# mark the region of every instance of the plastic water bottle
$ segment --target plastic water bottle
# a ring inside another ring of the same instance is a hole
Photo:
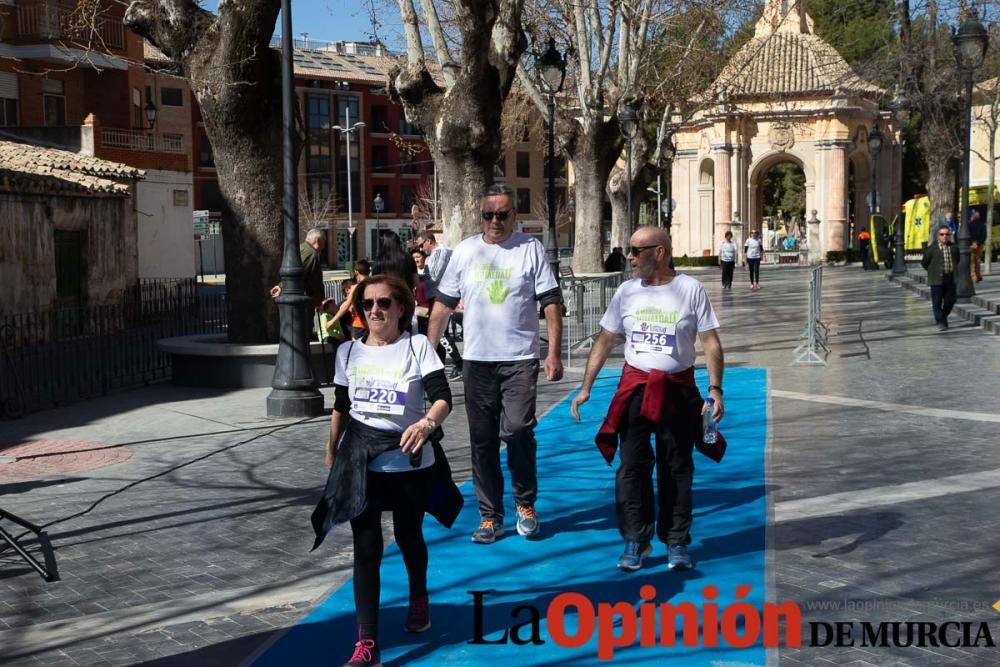
[[[713,414],[715,399],[710,397],[705,399],[705,403],[706,409],[703,415],[703,442],[706,444],[713,444],[717,442],[718,430]]]

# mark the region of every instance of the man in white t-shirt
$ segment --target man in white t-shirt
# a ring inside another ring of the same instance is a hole
[[[693,564],[687,552],[692,521],[693,446],[701,425],[702,399],[694,381],[695,339],[702,344],[709,377],[708,394],[715,400],[713,415],[717,421],[725,414],[722,396],[723,350],[717,331],[719,324],[701,282],[670,268],[671,242],[665,230],[646,226],[633,234],[628,254],[634,278],[621,284],[601,321],[601,330],[589,356],[581,389],[572,402],[571,413],[579,421],[579,406],[589,400],[591,387],[621,333],[625,335],[625,366],[614,398],[596,440],[609,465],[617,447],[621,458],[616,477],[616,518],[626,546],[617,567],[629,571],[637,570],[651,550],[655,522],[657,538],[668,546],[668,568],[689,569]],[[657,469],[657,521],[652,478],[654,464]],[[650,446],[650,435],[655,435],[655,455]]]
[[[516,216],[516,195],[509,186],[499,184],[488,187],[481,201],[482,234],[465,239],[455,248],[438,288],[427,335],[436,346],[451,313],[461,299],[464,304],[463,337],[463,375],[471,446],[473,478],[482,521],[472,536],[473,543],[490,544],[504,534],[503,475],[500,465],[500,442],[507,444],[508,465],[516,507],[518,533],[529,538],[537,534],[540,526],[534,509],[537,493],[535,424],[536,387],[540,356],[538,307],[540,303],[547,324],[548,346],[543,369],[548,380],[555,381],[562,377],[561,348],[562,322],[562,297],[560,287],[548,264],[542,244],[529,235],[514,231]]]

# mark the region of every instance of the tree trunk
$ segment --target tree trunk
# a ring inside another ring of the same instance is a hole
[[[573,166],[575,207],[575,229],[572,266],[575,273],[599,272],[603,270],[602,246],[604,199],[609,177],[621,152],[623,144],[616,120],[600,123],[594,128],[586,128],[574,119],[564,124],[559,124],[560,136],[564,138],[564,151]],[[624,243],[616,243],[613,235],[611,247],[624,247]]]
[[[942,220],[948,212],[957,212],[954,187],[956,175],[954,157],[945,147],[954,144],[954,135],[950,129],[925,121],[921,131],[921,144],[925,146],[934,146],[938,148],[924,152],[928,170],[927,188],[931,206],[931,219],[932,223]]]
[[[227,303],[229,314],[229,339],[234,342],[257,343],[277,341],[278,314],[269,297],[270,288],[278,282],[282,253],[282,129],[279,54],[268,46],[281,3],[276,0],[250,0],[222,5],[217,17],[188,0],[136,0],[130,4],[123,21],[128,28],[149,40],[176,63],[198,101],[212,147],[220,188],[227,206],[222,231],[225,244]]]
[[[454,21],[461,39],[456,48],[462,52],[460,67],[450,68],[446,82],[447,90],[441,88],[430,75],[423,60],[420,43],[408,43],[410,58],[406,64],[397,67],[389,75],[389,94],[402,104],[407,121],[421,128],[436,164],[441,181],[442,213],[445,244],[453,246],[462,239],[481,231],[479,204],[483,188],[493,183],[493,168],[501,154],[501,120],[502,110],[515,76],[517,65],[528,44],[520,25],[523,0],[491,0],[485,3],[463,0],[456,4]],[[408,40],[418,40],[415,32],[408,35]]]
[[[440,183],[440,195],[445,207],[442,214],[444,235],[442,242],[445,247],[453,248],[462,240],[481,231],[480,205],[481,195],[486,186],[493,182],[493,160],[483,163],[479,154],[474,152],[465,152],[454,154],[449,158],[439,158],[435,151],[435,160],[437,164]]]

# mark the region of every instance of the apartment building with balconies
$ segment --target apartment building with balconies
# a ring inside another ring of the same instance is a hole
[[[190,94],[183,80],[171,75],[170,62],[144,48],[143,40],[126,29],[122,21],[127,4],[105,0],[87,3],[60,2],[56,0],[0,0],[0,138],[62,148],[144,170],[147,177],[137,185],[134,203],[138,221],[138,264],[140,277],[185,277],[195,275],[195,256],[191,214],[192,206]]]

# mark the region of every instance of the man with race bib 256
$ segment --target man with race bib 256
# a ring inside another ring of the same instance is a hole
[[[714,416],[717,421],[724,415],[722,388],[723,350],[717,331],[719,325],[706,293],[699,280],[672,270],[670,237],[661,229],[646,226],[633,233],[628,254],[634,278],[620,285],[600,323],[601,330],[590,352],[580,393],[572,400],[571,413],[579,421],[579,406],[589,400],[592,386],[621,333],[625,335],[625,364],[619,385],[597,438],[598,445],[610,466],[617,447],[621,455],[616,477],[616,517],[625,546],[617,567],[629,571],[638,570],[651,549],[655,522],[657,538],[668,546],[668,568],[685,570],[693,566],[687,550],[692,522],[693,447],[702,421],[703,402],[694,380],[695,340],[702,344],[709,377],[709,395],[715,399]],[[657,470],[656,506],[652,478],[654,464]],[[650,445],[650,435],[655,436],[655,455]]]

